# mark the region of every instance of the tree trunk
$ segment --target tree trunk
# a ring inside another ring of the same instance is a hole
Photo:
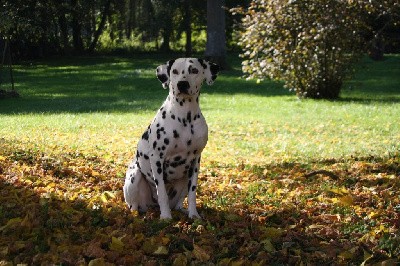
[[[225,0],[207,0],[207,41],[206,45],[205,58],[213,62],[218,64],[222,69],[228,69],[229,67],[226,60],[226,47],[225,24],[225,12],[224,8]]]
[[[65,52],[67,51],[69,47],[68,38],[68,27],[67,22],[65,16],[65,14],[60,14],[58,18],[58,21],[60,29],[61,39],[63,52]]]
[[[83,42],[81,32],[82,25],[81,27],[80,21],[78,9],[79,9],[78,5],[77,0],[72,0],[71,2],[72,16],[72,31],[73,41],[73,45],[75,52],[79,54],[83,53],[84,48],[83,46]]]
[[[128,19],[127,20],[127,24],[126,35],[127,39],[130,39],[132,34],[132,30],[135,28],[136,24],[136,1],[134,0],[129,0],[128,3],[129,6],[127,12]]]
[[[170,52],[170,41],[173,30],[172,25],[172,17],[166,17],[165,20],[166,20],[165,23],[163,30],[163,41],[160,47],[160,51],[165,52]]]
[[[88,49],[89,53],[92,53],[94,50],[97,44],[99,38],[104,29],[107,17],[108,17],[110,9],[111,1],[112,0],[107,0],[103,11],[101,20],[99,25],[96,31],[95,32],[94,37]]]
[[[185,0],[184,4],[185,12],[185,17],[184,26],[186,33],[186,38],[185,53],[186,57],[191,57],[192,55],[192,41],[191,37],[192,33],[191,28],[191,11],[190,9],[191,5],[191,1],[189,0]]]

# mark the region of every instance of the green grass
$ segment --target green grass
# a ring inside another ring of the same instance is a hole
[[[168,265],[172,263],[200,265],[211,263],[220,265],[256,263],[260,265],[279,264],[370,264],[381,262],[396,264],[400,258],[398,230],[400,152],[400,56],[388,56],[383,62],[361,61],[354,79],[345,84],[341,100],[336,101],[298,100],[278,83],[246,81],[241,77],[239,58],[230,57],[234,70],[222,72],[213,87],[204,86],[201,101],[202,109],[209,125],[209,142],[202,157],[203,165],[199,178],[197,205],[203,220],[192,220],[174,211],[172,221],[158,221],[159,212],[153,209],[137,217],[128,210],[123,199],[122,187],[126,165],[133,156],[138,140],[167,94],[153,74],[155,67],[169,58],[162,56],[141,56],[132,58],[102,57],[62,58],[18,65],[15,71],[16,86],[22,98],[0,100],[0,216],[0,252],[5,258],[5,262],[35,264],[67,264],[112,262],[118,265],[132,265],[158,262]],[[332,173],[329,177],[324,174],[310,175],[310,171],[322,169]]]
[[[221,73],[213,87],[203,86],[201,101],[202,109],[208,122],[210,131],[209,142],[203,157],[207,161],[226,163],[265,164],[286,161],[308,162],[329,159],[344,159],[352,157],[388,156],[400,150],[400,56],[391,55],[384,61],[376,63],[366,58],[361,62],[353,79],[345,84],[341,99],[337,101],[326,101],[300,100],[282,88],[280,83],[245,81],[241,76],[239,59],[232,56],[230,60],[234,70]],[[15,67],[16,88],[23,97],[16,99],[0,99],[0,134],[5,142],[12,143],[17,148],[38,150],[45,153],[62,153],[66,150],[99,156],[126,164],[134,152],[137,140],[150,121],[167,94],[153,74],[155,67],[167,60],[166,56],[148,56],[143,55],[132,58],[114,57],[90,57],[53,59],[40,62],[28,62]]]

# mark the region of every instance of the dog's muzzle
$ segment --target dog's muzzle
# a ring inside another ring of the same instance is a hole
[[[190,89],[190,85],[188,81],[180,81],[177,83],[177,87],[180,93],[182,93],[187,94],[188,92],[189,87]]]

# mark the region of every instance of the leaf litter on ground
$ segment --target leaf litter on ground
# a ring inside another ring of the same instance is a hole
[[[199,178],[198,207],[203,220],[190,220],[182,213],[173,211],[173,220],[160,222],[158,209],[152,209],[143,214],[131,212],[125,206],[122,193],[124,165],[112,164],[94,156],[90,157],[72,153],[53,157],[34,151],[4,150],[0,156],[0,264],[25,264],[106,265],[162,264],[183,265],[263,265],[271,263],[280,264],[381,264],[394,265],[400,261],[400,157],[396,155],[388,158],[354,158],[350,160],[327,160],[306,165],[293,163],[262,165],[243,164],[227,165],[217,162],[205,161]]]

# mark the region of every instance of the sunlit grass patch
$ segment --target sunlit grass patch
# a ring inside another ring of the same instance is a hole
[[[174,212],[172,221],[158,221],[159,211],[155,208],[144,214],[130,213],[123,200],[122,188],[126,166],[135,153],[137,141],[145,130],[167,94],[154,75],[154,67],[168,58],[126,58],[112,57],[51,60],[30,65],[16,66],[16,78],[22,98],[0,100],[0,253],[8,262],[33,264],[83,264],[108,262],[120,265],[132,265],[159,262],[163,264],[239,264],[354,264],[399,261],[398,238],[400,205],[399,160],[400,125],[399,120],[399,56],[390,56],[386,61],[377,63],[365,60],[355,78],[345,88],[340,101],[300,101],[282,89],[280,84],[268,82],[258,83],[241,79],[236,58],[233,71],[222,72],[213,87],[204,86],[200,105],[209,125],[209,142],[203,153],[198,188],[198,209],[204,220],[190,220],[184,213]]]

